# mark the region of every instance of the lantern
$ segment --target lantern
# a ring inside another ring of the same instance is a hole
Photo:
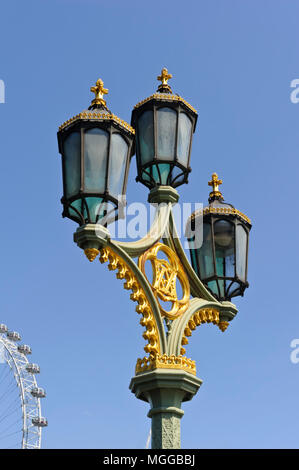
[[[249,232],[251,228],[250,219],[231,205],[224,202],[224,198],[219,190],[219,186],[222,182],[214,172],[209,183],[213,188],[209,198],[209,206],[201,211],[194,212],[188,222],[187,231],[192,266],[199,278],[218,300],[229,300],[233,297],[243,295],[245,290],[249,285],[247,281],[248,250]],[[202,243],[197,243],[201,236],[196,236],[202,229]]]
[[[107,224],[107,218],[113,220],[118,219],[119,203],[120,199],[125,195],[130,160],[133,153],[134,129],[124,121],[120,119],[107,108],[104,96],[109,91],[104,86],[103,82],[100,78],[90,90],[96,94],[90,107],[67,121],[59,128],[58,137],[59,151],[62,156],[63,190],[63,196],[61,201],[63,205],[63,217],[67,217],[83,225],[89,223],[94,224],[98,222]]]
[[[172,76],[165,67],[157,78],[162,82],[155,94],[137,104],[133,109],[131,123],[136,131],[136,144],[137,176],[136,180],[141,182],[150,189],[156,186],[165,185],[175,187],[188,182],[188,175],[191,170],[189,165],[190,161],[192,139],[197,119],[197,113],[193,107],[178,95],[173,94],[168,82]]]

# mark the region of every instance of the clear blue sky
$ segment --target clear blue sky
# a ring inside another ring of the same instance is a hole
[[[6,84],[6,104],[0,104],[0,160],[2,215],[1,230],[0,321],[19,331],[33,350],[32,360],[41,365],[40,385],[45,387],[48,395],[42,406],[50,424],[43,434],[43,448],[144,448],[149,430],[148,405],[137,400],[128,388],[137,357],[143,356],[142,328],[128,295],[114,275],[98,262],[90,264],[71,239],[77,224],[61,217],[61,172],[56,135],[58,125],[90,104],[90,87],[100,76],[109,90],[108,105],[115,113],[129,122],[133,105],[151,94],[157,87],[156,76],[165,65],[173,75],[172,88],[199,110],[199,123],[194,139],[191,163],[193,170],[188,184],[180,189],[181,201],[207,202],[209,189],[207,182],[214,170],[225,180],[222,187],[225,199],[252,218],[249,273],[250,286],[244,298],[235,299],[240,312],[225,334],[207,324],[194,332],[186,354],[197,361],[198,374],[203,380],[202,388],[192,401],[184,405],[185,415],[182,421],[182,446],[186,448],[256,448],[299,447],[298,421],[299,365],[290,362],[290,340],[299,337],[297,286],[298,192],[299,106],[290,102],[290,82],[299,77],[298,3],[281,0],[155,1],[45,0],[9,1],[1,4],[0,55],[0,77]],[[136,168],[133,160],[129,177],[128,201],[147,201],[147,188],[135,183]]]

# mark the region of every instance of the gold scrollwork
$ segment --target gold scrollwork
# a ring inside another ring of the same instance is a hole
[[[189,282],[179,258],[173,250],[167,246],[161,243],[157,243],[140,256],[138,261],[139,267],[146,277],[145,264],[147,260],[151,261],[153,273],[153,279],[152,283],[148,280],[158,301],[169,302],[173,303],[170,311],[166,311],[159,302],[161,314],[171,320],[175,319],[182,315],[188,308],[190,300],[190,287]],[[177,278],[181,285],[183,294],[182,299],[178,299],[176,287],[176,282]],[[167,256],[169,261],[157,257],[160,250],[162,252]]]
[[[124,288],[132,291],[130,299],[137,302],[136,312],[142,315],[140,323],[145,328],[145,332],[143,333],[143,337],[148,343],[144,348],[145,352],[154,356],[160,353],[161,349],[157,325],[149,302],[143,289],[132,271],[119,255],[118,255],[109,247],[101,248],[99,261],[103,263],[109,262],[108,269],[111,270],[117,270],[116,278],[121,279],[125,279]]]

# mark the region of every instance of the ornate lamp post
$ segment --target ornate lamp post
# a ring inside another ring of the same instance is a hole
[[[178,237],[171,208],[180,199],[175,187],[186,182],[190,169],[190,158],[192,139],[197,117],[195,109],[181,97],[172,93],[168,81],[171,77],[166,68],[157,79],[162,82],[156,93],[135,106],[132,115],[132,124],[136,130],[137,179],[150,189],[148,203],[157,203],[155,219],[147,235],[138,241],[122,242],[112,239],[104,221],[105,203],[112,202],[114,213],[118,208],[117,188],[124,196],[130,159],[133,152],[134,129],[109,111],[103,98],[105,91],[101,79],[91,90],[97,94],[88,111],[79,114],[61,126],[58,133],[59,149],[62,155],[64,190],[62,201],[65,215],[80,224],[74,235],[74,240],[91,262],[99,255],[100,263],[108,263],[109,270],[116,272],[117,278],[124,281],[124,288],[131,291],[130,299],[137,303],[136,310],[141,317],[140,324],[144,328],[143,337],[146,341],[145,357],[137,359],[135,374],[129,386],[136,397],[150,404],[149,416],[152,421],[152,448],[180,448],[180,420],[183,415],[181,402],[193,399],[202,382],[196,375],[196,362],[185,356],[185,347],[193,331],[203,323],[212,323],[224,332],[238,310],[229,300],[233,296],[242,295],[247,285],[247,268],[248,236],[251,225],[249,219],[231,206],[223,203],[223,198],[218,188],[220,182],[215,173],[212,178],[213,190],[209,198],[210,205],[202,213],[193,214],[188,225],[188,236],[191,254],[191,266]],[[203,245],[198,247],[195,242],[194,233],[201,228],[196,222],[203,216]],[[153,276],[147,277],[145,266],[150,261]],[[182,295],[178,295],[176,286],[177,282],[181,285]],[[164,302],[171,305],[166,309]]]

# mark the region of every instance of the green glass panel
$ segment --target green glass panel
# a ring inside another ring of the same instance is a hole
[[[218,286],[216,281],[209,281],[207,285],[212,292],[216,295],[219,296],[219,291]]]
[[[116,198],[122,194],[122,189],[123,189],[125,169],[127,158],[128,149],[128,145],[124,138],[119,134],[112,134],[111,141],[110,155],[109,168],[109,185],[108,189],[110,194]]]
[[[84,189],[88,191],[93,191],[98,193],[102,193],[105,191],[106,169],[107,165],[109,136],[108,132],[98,128],[94,128],[85,132],[84,137],[84,173],[85,185]]]
[[[236,267],[237,275],[244,283],[246,280],[246,273],[247,241],[247,234],[245,230],[242,226],[243,225],[238,224],[236,228]]]
[[[203,241],[202,245],[199,249],[199,262],[200,278],[203,280],[214,275],[213,253],[212,246],[211,227],[209,223],[203,222]]]
[[[161,164],[155,165],[152,167],[152,175],[156,182],[162,185],[166,185],[169,183],[167,182],[170,169],[170,165],[168,164],[163,164],[165,163]],[[158,170],[159,167],[159,172]]]
[[[173,161],[175,157],[175,148],[176,132],[177,112],[173,109],[166,107],[162,107],[157,112],[157,153],[158,159]]]
[[[77,210],[81,215],[82,211],[81,209],[82,203],[81,205],[82,201],[81,199],[76,199],[78,200],[73,201],[69,207],[69,214],[73,217],[78,218],[76,219],[80,222],[82,222],[82,221],[78,214],[73,208],[77,209]]]
[[[81,140],[79,132],[73,132],[65,139],[63,152],[65,177],[66,192],[65,196],[68,198],[78,193],[80,189],[81,163]]]
[[[227,295],[230,296],[233,294],[234,296],[236,295],[240,295],[240,290],[239,292],[240,287],[239,283],[233,282],[229,288],[231,281],[226,281],[227,288],[228,290]]]
[[[87,210],[85,204],[82,206],[84,207],[83,214],[85,221],[91,223],[96,223],[98,219],[102,218],[104,215],[105,204],[102,204],[103,200],[102,198],[92,197],[87,197],[86,196],[85,201],[88,207],[88,211]],[[89,210],[89,219],[88,216],[88,212]]]
[[[191,263],[194,270],[197,274],[198,276],[199,274],[199,273],[195,251],[196,250],[192,249],[190,251],[191,259]],[[190,246],[192,246],[191,244],[190,242]]]
[[[184,112],[179,114],[178,137],[177,154],[179,162],[186,167],[187,167],[188,162],[189,150],[191,138],[192,122]]]
[[[214,229],[215,250],[216,258],[216,272],[218,276],[234,277],[235,273],[235,264],[234,241],[234,225],[226,220],[220,220],[214,223]]]
[[[153,110],[148,110],[141,115],[138,120],[138,130],[139,150],[141,162],[142,165],[149,162],[153,160],[154,154],[154,138],[153,115]]]

